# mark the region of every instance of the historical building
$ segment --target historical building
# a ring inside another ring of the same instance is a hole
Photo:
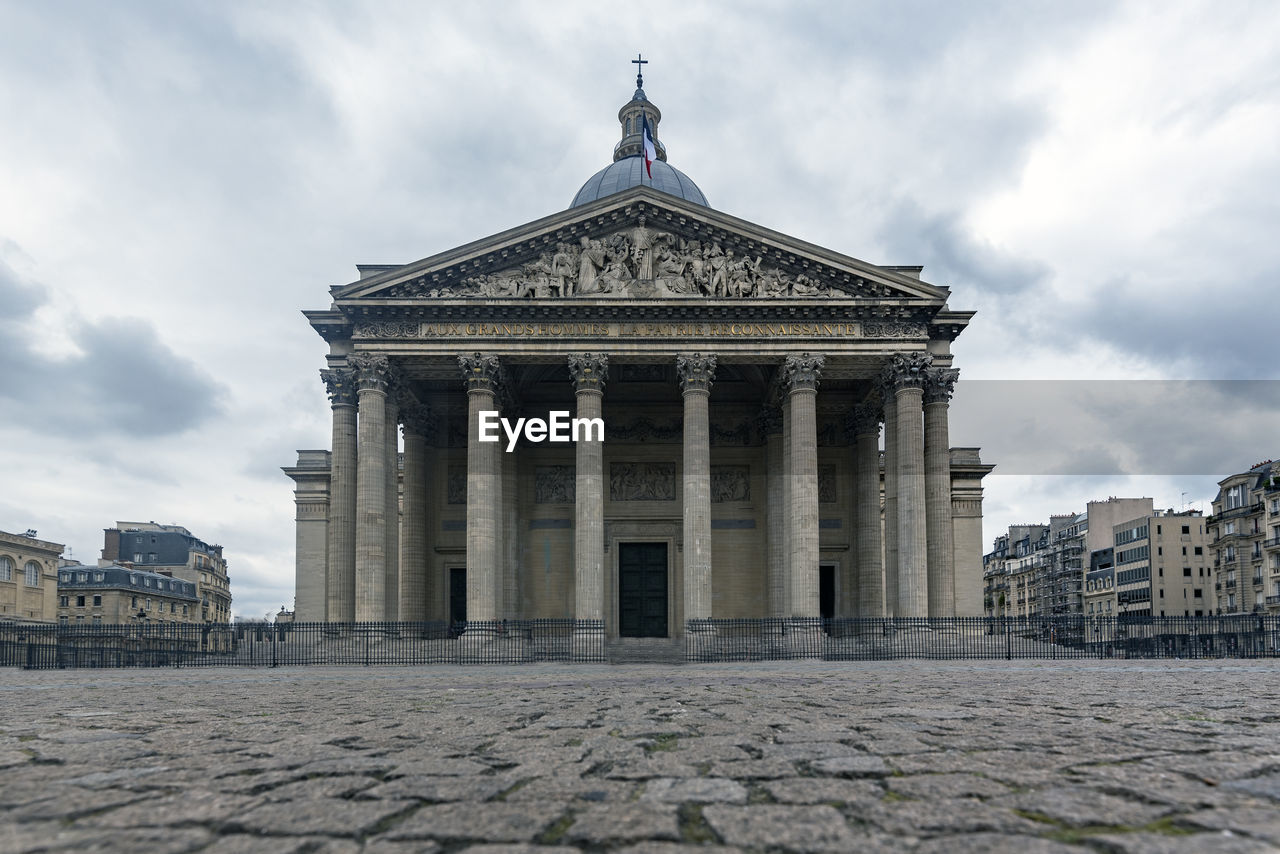
[[[55,616],[57,589],[57,568],[65,545],[37,539],[35,530],[19,535],[0,531],[0,620],[41,621],[53,622]]]
[[[142,522],[117,521],[114,528],[105,529],[101,564],[108,565],[117,562],[186,580],[194,584],[200,601],[199,621],[227,624],[231,619],[231,602],[230,581],[222,546],[206,543],[181,526]]]
[[[1214,560],[1216,612],[1222,615],[1261,612],[1280,613],[1280,463],[1269,460],[1219,481],[1219,493],[1213,501],[1213,514],[1207,520]]]
[[[152,625],[202,622],[196,583],[163,573],[110,563],[97,566],[65,566],[57,574],[58,622],[70,625],[102,625],[143,622]]]
[[[1086,616],[1127,617],[1167,616],[1174,617],[1207,616],[1212,613],[1211,587],[1213,573],[1207,557],[1205,520],[1200,511],[1176,512],[1162,509],[1112,526],[1112,547],[1093,552],[1089,571],[1085,574],[1084,611]]]
[[[1149,498],[1111,498],[1104,501],[1089,501],[1084,512],[1051,516],[1048,526],[1040,524],[1011,526],[1006,534],[996,538],[992,551],[984,555],[984,612],[989,616],[1033,617],[1038,616],[1077,616],[1085,613],[1085,590],[1092,573],[1095,584],[1100,584],[1109,565],[1105,554],[1113,545],[1113,528],[1123,520],[1153,513],[1153,500]]]
[[[975,448],[949,447],[948,406],[957,377],[950,348],[973,314],[950,307],[950,290],[921,280],[919,267],[874,265],[716,211],[691,179],[668,164],[658,130],[662,114],[639,87],[618,113],[622,133],[611,164],[587,180],[565,211],[408,264],[359,266],[360,279],[330,289],[331,305],[304,314],[330,348],[322,376],[332,403],[332,449],[303,451],[287,472],[297,483],[297,619],[301,621],[575,619],[601,621],[609,635],[674,637],[708,619],[836,615],[938,617],[981,614],[981,480],[990,470]],[[551,442],[535,427],[513,443],[481,441],[479,418],[488,410],[507,418],[547,419],[555,411],[605,423],[605,441]]]

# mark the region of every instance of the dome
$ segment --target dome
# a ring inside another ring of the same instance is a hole
[[[636,155],[617,160],[588,179],[575,196],[570,207],[577,207],[636,186],[650,186],[656,190],[673,195],[695,204],[709,207],[706,197],[694,182],[684,173],[660,160],[654,160],[651,164],[652,179],[646,174],[643,157]]]
[[[668,164],[666,148],[659,136],[661,112],[647,97],[643,89],[643,78],[638,72],[636,80],[637,87],[630,101],[618,111],[621,138],[614,148],[614,162],[588,179],[571,202],[571,208],[587,204],[633,187],[646,186],[696,204],[709,207],[706,197],[688,176]],[[646,172],[643,154],[646,148],[645,128],[653,157],[650,167],[652,177]]]

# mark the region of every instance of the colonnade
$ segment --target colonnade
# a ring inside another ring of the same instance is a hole
[[[428,485],[432,482],[430,438],[437,426],[433,413],[415,399],[388,356],[359,353],[347,357],[347,366],[321,371],[333,408],[325,596],[327,620],[337,622],[428,619]],[[837,612],[851,617],[954,617],[955,611],[948,406],[958,371],[934,366],[928,353],[913,352],[890,355],[867,397],[850,407],[844,428],[854,453],[855,538]],[[821,354],[788,354],[777,368],[775,387],[758,421],[765,459],[766,601],[759,616],[807,618],[819,616],[818,389],[825,361]],[[519,522],[515,464],[500,442],[480,442],[479,412],[513,413],[504,366],[496,354],[473,353],[457,358],[467,396],[466,516],[467,620],[487,621],[520,617],[515,531]],[[680,353],[675,360],[683,403],[682,490],[683,611],[685,623],[713,618],[710,395],[718,363],[714,354]],[[602,442],[578,442],[575,447],[574,616],[585,621],[606,618],[605,470]],[[578,353],[568,357],[578,419],[601,418],[610,361],[605,353]],[[404,498],[400,505],[397,433],[404,424]],[[880,423],[885,425],[883,465],[880,450]]]

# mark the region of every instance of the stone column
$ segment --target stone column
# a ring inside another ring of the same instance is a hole
[[[459,357],[459,363],[467,389],[468,409],[466,556],[468,622],[497,620],[500,505],[500,466],[501,442],[479,442],[479,412],[498,410],[498,390],[504,376],[497,355],[476,353]]]
[[[882,403],[877,400],[856,404],[851,413],[852,429],[855,444],[856,520],[856,589],[855,616],[862,618],[882,617],[885,613],[884,578],[883,568],[879,436]]]
[[[711,537],[709,396],[716,366],[716,356],[695,353],[678,355],[677,368],[683,399],[683,555],[684,581],[684,614],[687,627],[691,621],[711,619],[712,615],[712,566]]]
[[[767,617],[782,618],[788,616],[788,583],[784,567],[787,557],[784,522],[786,517],[783,441],[783,414],[780,408],[767,405],[758,417],[758,427],[766,452],[766,500],[765,505],[767,541],[766,563]]]
[[[883,520],[884,560],[884,595],[886,616],[892,617],[900,615],[898,599],[899,585],[898,508],[898,456],[897,413],[894,389],[891,385],[881,382],[881,395],[883,406],[884,436],[883,488],[884,500]]]
[[[362,622],[385,620],[385,586],[387,537],[386,498],[387,465],[385,408],[390,367],[388,357],[369,354],[354,354],[347,359],[357,371],[358,393],[358,456],[356,493],[355,592],[355,620]]]
[[[429,437],[434,433],[435,418],[427,406],[411,400],[401,409],[404,428],[404,464],[401,554],[399,581],[399,620],[417,622],[427,621],[429,603],[428,532],[430,528],[431,504],[428,495],[430,479],[428,454],[427,450]]]
[[[926,370],[933,359],[926,353],[895,354],[886,370],[886,379],[894,388],[894,399],[896,408],[898,528],[898,616],[912,618],[928,617],[927,533],[926,519],[922,396]]]
[[[817,474],[817,445],[816,402],[817,386],[824,360],[822,355],[805,353],[787,356],[783,368],[790,432],[789,464],[791,534],[788,538],[790,554],[790,614],[797,618],[815,618],[820,616],[819,593],[819,508]]]
[[[332,443],[329,512],[327,534],[326,607],[325,620],[332,622],[349,623],[355,621],[357,448],[357,390],[355,372],[348,367],[321,371],[332,406]]]
[[[603,443],[598,441],[577,441],[575,445],[575,620],[604,620],[604,532]],[[602,419],[602,397],[608,369],[608,360],[605,354],[582,353],[568,355],[568,364],[575,392],[576,416],[581,419]]]
[[[502,552],[500,556],[503,584],[503,620],[518,620],[522,617],[519,565],[519,540],[518,449],[505,454],[505,446],[502,461]]]
[[[948,618],[956,615],[950,457],[948,419],[949,401],[959,374],[958,370],[946,368],[931,368],[927,371],[924,392],[924,451],[927,535],[928,613],[932,617]]]
[[[393,364],[389,381],[385,410],[387,473],[385,486],[386,492],[386,563],[384,587],[385,602],[383,619],[389,621],[399,620],[399,570],[401,514],[400,503],[399,404],[404,389],[398,368]]]

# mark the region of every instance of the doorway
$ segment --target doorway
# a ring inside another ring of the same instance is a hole
[[[619,635],[623,637],[668,637],[668,560],[667,543],[618,543]]]
[[[836,598],[835,583],[835,565],[824,564],[819,566],[819,606],[820,616],[824,622],[832,620],[835,615],[835,602]]]
[[[464,629],[467,618],[466,608],[467,604],[467,584],[465,567],[451,567],[449,571],[449,635],[455,637],[461,635]]]

